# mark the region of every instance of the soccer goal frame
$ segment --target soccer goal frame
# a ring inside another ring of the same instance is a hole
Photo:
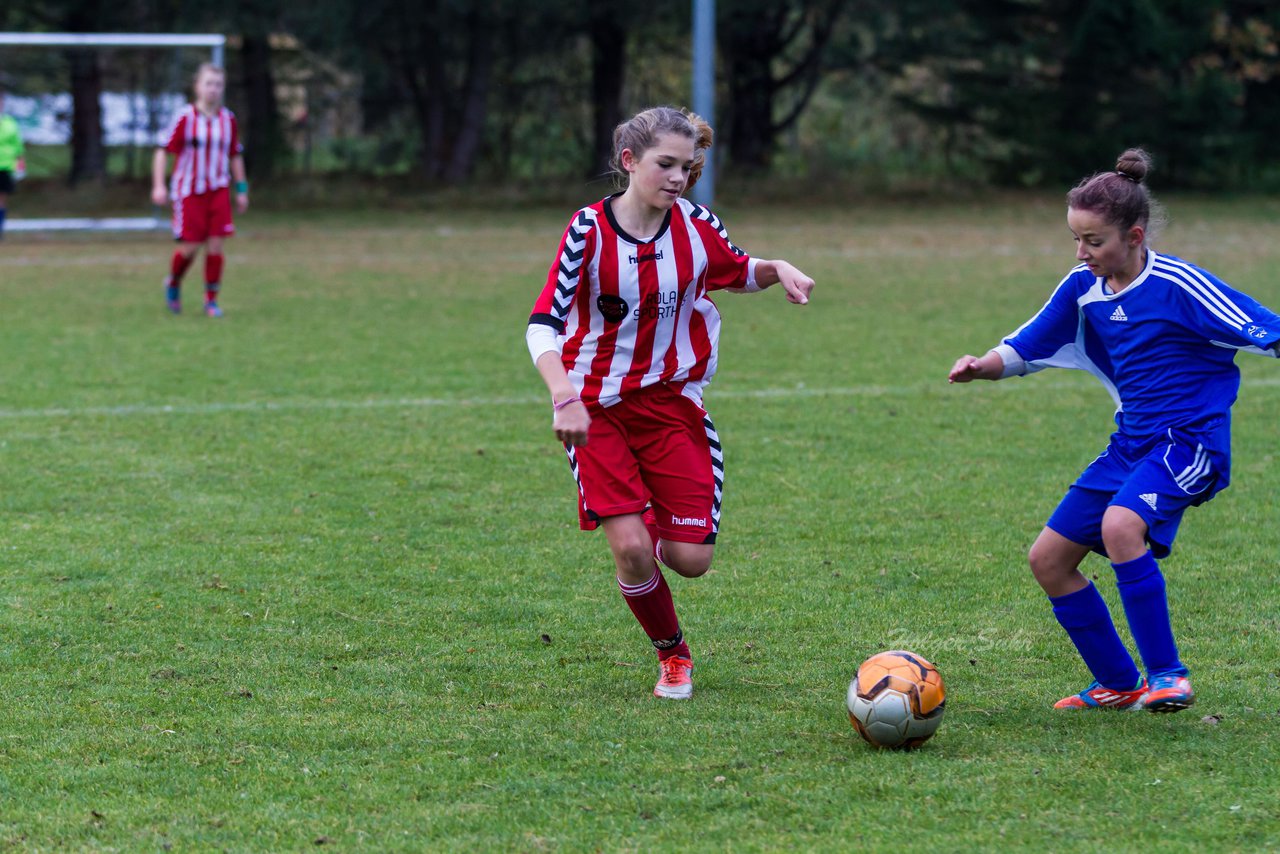
[[[224,67],[226,36],[221,34],[172,34],[102,33],[48,33],[0,32],[0,48],[54,48],[77,47],[93,48],[114,47],[147,48],[209,48],[211,63]],[[16,232],[77,231],[135,231],[156,230],[169,227],[167,219],[151,217],[8,219],[5,231]]]

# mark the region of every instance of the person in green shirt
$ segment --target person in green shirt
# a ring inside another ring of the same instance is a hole
[[[5,90],[0,89],[0,239],[3,235],[8,195],[15,190],[16,178],[20,178],[25,171],[25,164],[23,143],[16,120],[10,116],[3,114]]]

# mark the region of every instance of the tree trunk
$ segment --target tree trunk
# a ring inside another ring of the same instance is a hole
[[[739,24],[735,27],[729,27],[725,45],[727,75],[729,87],[729,110],[728,147],[733,164],[743,172],[759,174],[768,170],[775,141],[775,128],[773,116],[776,82],[770,67],[776,51],[773,33],[765,29]]]
[[[728,147],[733,164],[747,173],[768,172],[778,135],[796,120],[807,105],[819,81],[823,51],[847,0],[741,0],[719,18],[720,44],[725,60],[729,89],[729,120]],[[791,104],[788,114],[775,119],[774,110],[782,94]],[[778,77],[774,69],[786,63],[778,58],[790,55],[795,56]]]
[[[626,30],[623,17],[610,3],[590,3],[590,15],[588,30],[592,51],[592,81],[593,135],[592,158],[586,177],[590,180],[612,172],[611,158],[613,154],[613,130],[622,120],[622,95],[626,72]]]
[[[493,64],[493,37],[482,9],[474,9],[468,17],[468,27],[470,39],[461,113],[449,160],[442,177],[449,184],[460,184],[472,175],[482,141],[487,114],[488,97]]]
[[[71,166],[68,180],[72,187],[86,180],[102,180],[105,176],[105,148],[103,143],[101,113],[102,76],[97,52],[89,50],[69,50],[72,103],[71,147],[72,151]]]
[[[251,36],[246,34],[243,39],[241,55],[242,79],[246,98],[245,145],[246,168],[253,178],[268,179],[275,174],[277,157],[282,147],[282,137],[272,64],[272,57],[269,36],[265,34]]]

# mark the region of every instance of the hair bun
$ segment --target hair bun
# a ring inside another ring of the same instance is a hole
[[[1125,151],[1118,159],[1116,165],[1116,171],[1138,183],[1142,183],[1152,168],[1152,160],[1149,154],[1140,148],[1133,148]]]

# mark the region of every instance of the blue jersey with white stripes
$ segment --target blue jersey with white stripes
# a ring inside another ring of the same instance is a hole
[[[1069,272],[1042,309],[996,347],[1007,363],[1025,361],[1025,374],[1049,367],[1082,369],[1094,374],[1117,402],[1116,421],[1123,434],[1142,436],[1227,415],[1237,396],[1240,376],[1233,357],[1240,350],[1276,357],[1280,339],[1280,316],[1210,273],[1180,259],[1148,250],[1145,268],[1135,281],[1117,294],[1082,264]]]

